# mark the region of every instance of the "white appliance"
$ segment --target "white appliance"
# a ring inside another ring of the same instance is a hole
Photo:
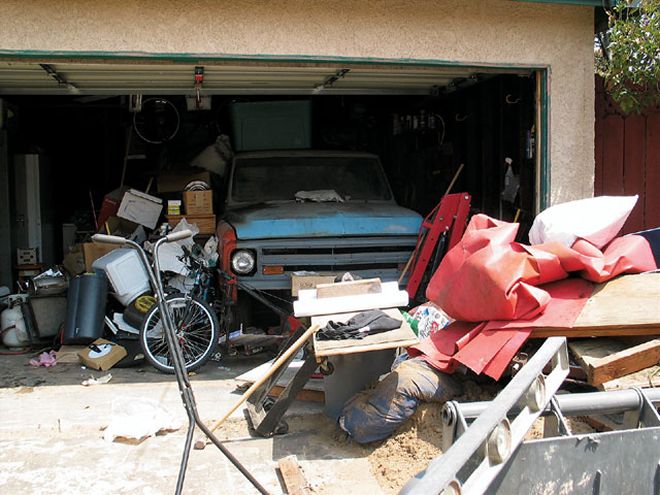
[[[14,156],[14,208],[13,243],[15,248],[38,248],[38,254],[39,262],[49,265],[55,264],[53,200],[54,193],[50,177],[50,169],[48,161],[43,155],[35,154],[20,154]]]

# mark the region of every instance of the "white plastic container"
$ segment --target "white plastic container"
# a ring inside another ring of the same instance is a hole
[[[28,335],[22,311],[18,304],[14,304],[9,308],[4,310],[0,316],[0,329],[2,333],[2,343],[7,347],[14,348],[27,347],[30,343],[30,339]]]
[[[128,306],[132,302],[140,295],[150,290],[149,277],[140,259],[139,255],[135,250],[127,248],[120,248],[112,251],[93,262],[92,268],[96,271],[101,270],[105,272],[108,279],[114,291],[114,295],[124,306]]]

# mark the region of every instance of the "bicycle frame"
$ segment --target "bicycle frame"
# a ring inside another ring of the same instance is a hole
[[[166,301],[161,277],[158,250],[163,243],[184,239],[193,235],[188,229],[180,232],[173,233],[159,239],[155,242],[153,255],[154,261],[152,266],[141,246],[135,242],[121,237],[102,234],[96,234],[91,238],[97,242],[104,242],[129,246],[137,250],[141,260],[147,272],[156,296],[158,306],[161,313],[167,344],[170,349],[177,383],[188,418],[189,423],[177,481],[175,493],[178,495],[182,493],[183,486],[192,443],[195,425],[197,425],[207,437],[248,480],[261,493],[266,495],[270,494],[233,455],[208,428],[199,416],[194,395],[188,375],[185,369],[185,363],[180,345],[176,336],[176,331],[172,316]]]

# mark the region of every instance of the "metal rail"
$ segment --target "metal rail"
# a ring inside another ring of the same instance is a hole
[[[566,339],[562,337],[553,337],[546,340],[538,351],[495,399],[489,405],[488,414],[480,414],[468,429],[461,415],[446,418],[460,430],[465,431],[441,456],[431,461],[427,469],[408,482],[401,492],[405,495],[414,495],[472,493],[482,493],[496,477],[523,439],[530,427],[546,408],[568,374],[569,369]],[[548,362],[552,362],[551,372],[544,378],[542,371]],[[507,418],[512,414],[515,408],[519,408],[516,415],[511,421]],[[459,477],[465,481],[461,483]]]
[[[560,409],[565,416],[583,416],[611,414],[634,410],[638,410],[642,405],[642,401],[635,389],[620,390],[603,392],[595,392],[558,395],[555,398]],[[450,408],[454,408],[467,420],[475,418],[492,407],[491,401],[486,401],[466,403],[451,401],[446,404],[443,413],[443,423],[445,417],[454,413],[444,412]],[[660,404],[660,388],[644,390],[644,394],[652,404]],[[553,414],[549,407],[543,411],[543,415]]]

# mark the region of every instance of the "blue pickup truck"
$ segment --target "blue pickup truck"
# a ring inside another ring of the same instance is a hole
[[[307,151],[267,151],[239,153],[234,158],[229,177],[229,184],[223,219],[218,225],[220,265],[224,271],[258,290],[279,291],[290,296],[292,273],[301,271],[340,275],[347,271],[364,278],[379,277],[385,281],[397,280],[414,247],[422,219],[417,213],[397,205],[378,157],[366,152]],[[250,296],[234,289],[233,298],[237,305]]]

